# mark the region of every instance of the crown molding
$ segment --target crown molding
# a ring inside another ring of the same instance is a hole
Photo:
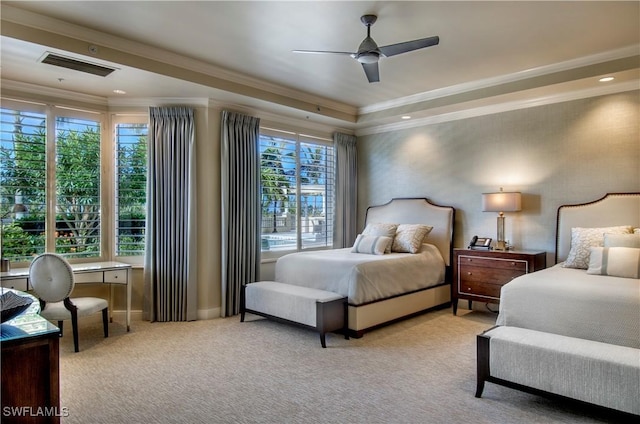
[[[322,137],[326,137],[334,132],[338,132],[353,135],[355,130],[309,120],[288,116],[281,113],[274,113],[266,110],[244,105],[223,102],[213,99],[209,99],[209,107],[212,109],[225,110],[229,110],[257,117],[266,124],[272,126],[277,126],[284,125],[283,129],[289,130],[293,130],[300,133]]]
[[[478,80],[433,90],[362,107],[358,111],[359,116],[414,104],[439,98],[446,97],[503,84],[520,81],[555,73],[593,65],[605,62],[637,56],[640,51],[640,43],[622,48],[553,64],[529,69],[505,75]]]
[[[474,108],[466,108],[461,110],[436,114],[432,116],[394,123],[360,128],[355,131],[355,136],[363,136],[401,130],[452,121],[511,111],[587,98],[638,90],[640,87],[637,80],[622,83],[550,95],[529,99],[503,102]]]
[[[55,102],[60,103],[59,100],[68,101],[74,104],[81,103],[90,105],[94,105],[101,109],[108,105],[108,98],[97,96],[61,89],[43,86],[17,81],[1,79],[1,91],[3,96],[10,92],[15,93],[22,93],[26,94],[28,98],[47,99],[60,99]]]
[[[191,97],[167,98],[163,97],[141,98],[125,98],[111,97],[107,99],[109,107],[120,108],[139,108],[143,107],[146,108],[150,107],[183,105],[194,106],[207,107],[209,102],[209,98]]]
[[[268,110],[210,98],[189,98],[185,97],[175,98],[129,98],[113,97],[107,98],[89,95],[66,90],[10,80],[2,79],[0,82],[2,89],[0,93],[3,99],[21,101],[30,101],[41,104],[51,104],[80,107],[102,111],[123,109],[128,110],[146,110],[152,106],[186,105],[216,109],[231,109],[258,117],[270,123],[278,124],[300,132],[310,131],[316,135],[325,137],[336,131],[353,135],[353,129],[346,128],[317,121],[318,117],[304,119],[288,116],[284,113],[275,113]]]
[[[268,121],[321,131],[338,131],[366,135],[420,126],[589,97],[639,89],[637,81],[538,97],[533,99],[513,101],[500,100],[496,92],[488,93],[487,100],[494,102],[490,105],[476,107],[467,94],[482,90],[489,91],[498,87],[610,62],[639,56],[640,44],[492,78],[455,85],[359,108],[238,74],[199,60],[60,20],[5,4],[0,4],[3,35],[41,44],[46,40],[51,47],[73,47],[76,54],[176,77],[255,99],[258,106],[246,106],[205,98],[178,98],[174,99],[102,97],[4,80],[2,80],[2,94],[19,92],[28,94],[28,98],[63,99],[72,104],[95,104],[99,110],[114,107],[146,107],[150,105],[189,104],[209,107],[232,108],[256,115]],[[414,107],[417,113],[431,113],[431,116],[387,124],[375,124],[374,120],[390,118],[390,112],[400,111],[404,107]],[[88,46],[97,46],[98,54],[89,53]],[[459,95],[448,104],[442,101]],[[267,103],[275,105],[270,113]],[[435,100],[432,105],[419,105]]]
[[[146,59],[164,64],[169,68],[190,71],[208,77],[205,85],[245,95],[250,91],[255,96],[261,95],[268,101],[305,108],[306,110],[355,123],[357,107],[264,81],[224,69],[199,60],[155,47],[46,16],[8,5],[1,4],[2,35],[12,36],[12,32],[20,32],[20,27],[27,27],[68,38],[68,42],[79,41],[87,43],[72,52],[91,58],[95,58],[122,65],[137,67],[135,64],[121,63],[114,58],[124,58],[124,55],[112,54],[113,59],[103,57],[109,50],[128,54],[134,57]],[[97,53],[89,52],[89,46],[96,47]],[[165,74],[162,70],[146,69],[148,71]],[[49,40],[49,47],[57,47],[53,41]]]

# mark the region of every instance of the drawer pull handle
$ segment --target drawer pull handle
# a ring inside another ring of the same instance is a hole
[[[472,275],[472,272],[468,272],[468,275]]]
[[[517,264],[514,262],[511,263],[513,267],[514,266]]]

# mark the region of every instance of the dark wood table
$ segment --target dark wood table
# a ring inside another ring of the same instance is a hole
[[[60,408],[59,361],[59,329],[39,315],[40,308],[38,300],[27,293],[4,288],[1,293],[12,291],[19,295],[31,298],[33,302],[26,310],[0,325],[1,369],[1,383],[0,420],[4,423],[60,423],[60,416],[65,416],[67,412]]]

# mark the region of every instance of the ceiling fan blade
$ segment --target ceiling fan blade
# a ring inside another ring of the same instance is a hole
[[[439,36],[433,36],[426,38],[405,42],[399,43],[391,45],[379,47],[379,51],[385,56],[388,57],[411,51],[439,44]]]
[[[370,83],[375,82],[379,82],[379,69],[377,61],[376,63],[362,63],[362,66],[369,82]]]
[[[315,54],[330,54],[347,55],[353,57],[355,57],[356,53],[350,52],[330,51],[325,51],[305,50],[292,50],[293,53]]]

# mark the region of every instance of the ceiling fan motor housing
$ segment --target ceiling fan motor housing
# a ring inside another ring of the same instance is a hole
[[[361,16],[361,21],[365,26],[369,26],[373,25],[376,21],[377,19],[377,15],[369,14]]]
[[[358,49],[358,53],[356,59],[361,63],[374,63],[378,62],[380,56],[380,52],[377,45],[373,39],[368,36],[363,40]]]

